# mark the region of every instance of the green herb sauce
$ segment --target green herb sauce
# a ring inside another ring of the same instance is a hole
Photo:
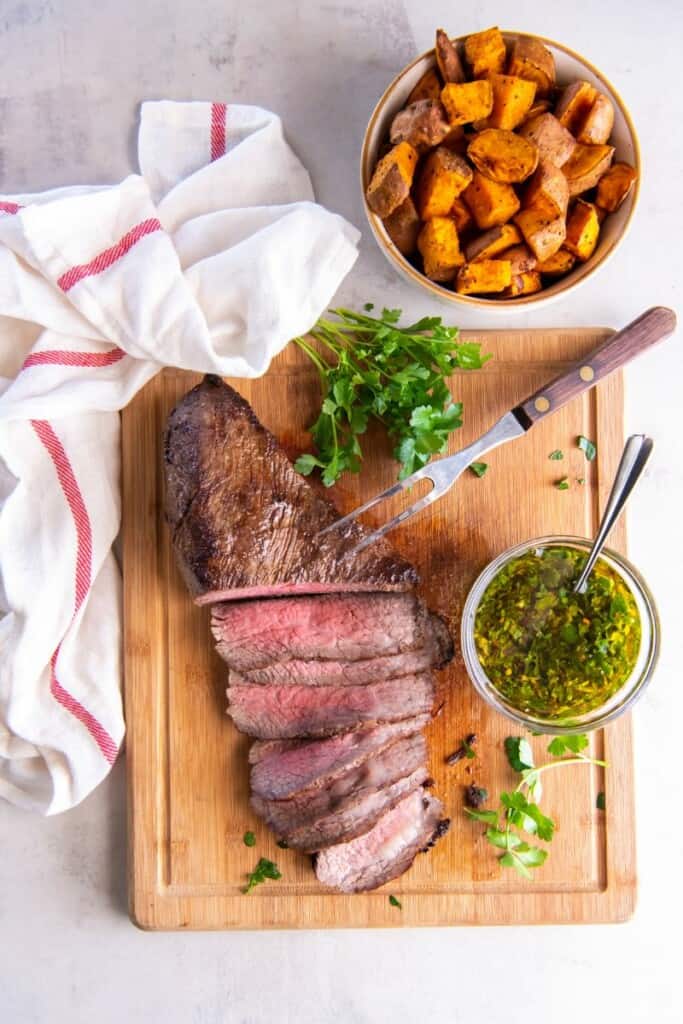
[[[637,661],[641,639],[641,621],[635,600],[624,579],[601,558],[594,567],[585,594],[574,594],[571,589],[585,562],[585,552],[560,545],[521,554],[502,567],[484,592],[476,614],[474,636],[478,659],[492,685],[508,703],[522,712],[550,720],[579,716],[599,708],[627,681]]]

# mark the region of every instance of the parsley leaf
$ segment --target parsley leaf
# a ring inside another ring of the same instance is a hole
[[[256,843],[256,837],[254,831],[246,831],[243,836],[243,841],[245,846],[250,847],[254,847]]]
[[[468,467],[473,474],[479,478],[483,477],[486,472],[488,468],[488,464],[484,462],[474,462]]]
[[[565,476],[559,480],[554,483],[555,488],[562,491],[568,490],[570,486],[569,482],[568,477]]]
[[[390,905],[399,909],[402,909],[402,904],[393,894],[389,896],[389,901]]]
[[[507,737],[504,743],[505,751],[509,762],[512,768],[516,771],[521,772],[529,768],[533,768],[534,764],[533,753],[529,743],[524,737]]]
[[[554,756],[560,757],[567,753],[579,753],[587,747],[589,743],[588,735],[583,734],[574,734],[570,735],[564,735],[555,737],[549,744],[547,748],[548,752]]]
[[[555,461],[562,460],[564,457],[563,453],[559,448],[549,454],[548,459]]]
[[[404,327],[399,326],[401,310],[383,309],[379,318],[369,315],[374,306],[366,302],[363,313],[345,309],[332,310],[332,317],[321,318],[307,337],[294,338],[294,342],[313,362],[319,373],[322,396],[319,416],[309,429],[317,452],[302,454],[294,467],[305,476],[320,469],[323,483],[329,487],[345,472],[360,472],[363,456],[361,440],[371,420],[380,420],[394,444],[394,454],[400,465],[400,478],[404,478],[427,463],[433,455],[446,452],[450,434],[462,425],[462,403],[454,402],[446,382],[457,369],[479,369],[489,359],[476,342],[460,342],[458,328],[444,326],[440,317],[430,316]]]
[[[593,461],[597,454],[597,448],[594,443],[583,435],[579,435],[577,439],[577,447],[583,451],[587,461]]]
[[[281,873],[274,862],[262,857],[258,862],[255,869],[248,876],[248,881],[247,885],[242,891],[247,894],[258,885],[263,883],[268,879],[277,880],[282,877]]]
[[[475,820],[484,822],[491,825],[496,825],[498,821],[498,812],[494,810],[476,810],[469,807],[464,808],[466,814],[471,818]]]

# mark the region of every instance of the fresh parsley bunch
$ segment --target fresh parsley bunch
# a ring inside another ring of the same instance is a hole
[[[402,310],[383,309],[379,318],[369,316],[373,304],[366,304],[364,314],[341,308],[330,311],[336,319],[321,318],[309,334],[318,344],[316,348],[301,336],[293,340],[309,356],[319,371],[323,399],[320,415],[311,428],[317,454],[304,454],[296,461],[296,469],[306,476],[319,467],[324,485],[331,486],[344,471],[359,472],[363,455],[360,440],[372,418],[382,423],[395,443],[394,454],[400,465],[400,480],[427,463],[432,455],[446,452],[450,432],[462,425],[462,403],[453,401],[445,380],[457,369],[479,369],[491,357],[482,355],[479,343],[458,341],[458,328],[444,326],[440,317],[426,317],[406,327],[398,326]]]

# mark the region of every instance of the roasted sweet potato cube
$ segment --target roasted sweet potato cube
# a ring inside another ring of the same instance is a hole
[[[501,292],[511,284],[512,275],[510,261],[502,260],[483,260],[466,264],[459,269],[456,279],[456,291],[461,294],[481,294]]]
[[[492,73],[488,77],[492,87],[493,95],[493,107],[488,119],[488,127],[502,129],[513,130],[525,120],[534,100],[536,89],[536,84],[523,78],[507,75]]]
[[[493,258],[521,241],[520,233],[514,224],[503,224],[490,229],[486,232],[473,240],[465,247],[465,254],[468,262],[473,262],[477,260]]]
[[[631,191],[637,178],[637,174],[634,168],[624,162],[617,162],[606,171],[599,180],[597,188],[597,206],[609,212],[614,212],[623,202]]]
[[[598,94],[594,102],[579,125],[576,134],[577,141],[582,144],[595,145],[608,143],[614,123],[614,107],[611,101],[602,94]]]
[[[510,131],[499,129],[487,129],[474,136],[467,149],[467,155],[479,171],[496,182],[509,183],[517,183],[526,180],[535,170],[538,160],[538,149],[534,143]]]
[[[595,87],[586,81],[579,80],[572,83],[563,90],[555,109],[555,115],[562,125],[567,128],[573,134],[592,106],[597,96],[597,91]]]
[[[608,215],[608,211],[602,207],[596,204],[596,210],[598,218],[599,223],[601,226],[603,222]]]
[[[591,257],[597,244],[600,229],[600,225],[595,205],[579,198],[570,210],[567,220],[564,247],[577,257],[579,261],[584,262]]]
[[[528,111],[522,124],[529,122],[534,118],[540,116],[540,115],[549,111],[551,105],[549,99],[540,99],[536,98],[530,109]]]
[[[451,126],[458,126],[470,123],[489,116],[493,106],[493,95],[491,83],[487,80],[482,80],[457,84],[448,83],[441,92],[441,101],[446,111]]]
[[[506,48],[504,39],[498,27],[494,27],[471,35],[465,40],[465,58],[471,69],[473,78],[481,78],[491,72],[503,72],[506,60]]]
[[[444,138],[441,144],[454,152],[462,154],[466,152],[468,141],[462,126],[452,126],[447,134]]]
[[[537,96],[547,96],[553,87],[555,80],[555,64],[553,54],[538,40],[534,38],[521,36],[512,45],[506,73],[534,82],[537,87]]]
[[[512,298],[534,293],[540,291],[542,287],[542,281],[540,273],[534,270],[521,273],[513,273],[510,285],[501,293],[501,297],[506,298]]]
[[[569,272],[575,266],[576,258],[570,251],[563,247],[546,260],[537,264],[536,269],[542,274],[551,277],[559,277]]]
[[[525,244],[518,244],[504,251],[504,259],[510,261],[513,274],[521,274],[536,269],[537,265],[537,259]]]
[[[450,214],[456,225],[460,237],[474,227],[474,221],[471,213],[469,209],[462,199],[458,196],[455,200],[451,209]]]
[[[519,210],[520,202],[514,190],[511,185],[495,182],[475,170],[472,181],[463,194],[463,198],[473,215],[478,228],[484,230],[507,222]]]
[[[412,199],[409,195],[401,205],[396,208],[384,221],[384,225],[392,241],[403,255],[411,255],[416,249],[418,236],[421,228],[421,222]]]
[[[386,218],[407,198],[409,194],[418,157],[417,151],[407,142],[401,142],[390,150],[378,163],[366,192],[366,199],[371,210],[382,218]]]
[[[564,242],[566,231],[565,217],[550,217],[545,210],[539,210],[533,207],[529,207],[517,213],[514,219],[524,237],[527,244],[534,254],[539,262],[546,260],[556,252]]]
[[[451,127],[446,119],[444,109],[439,101],[427,100],[420,100],[398,112],[393,119],[390,130],[390,139],[393,145],[403,141],[408,142],[419,152],[432,148],[440,144],[451,131]]]
[[[572,154],[576,145],[576,141],[569,131],[561,125],[555,116],[550,113],[543,113],[536,117],[527,119],[519,128],[519,135],[535,143],[538,148],[540,158],[549,160],[559,167],[563,166]]]
[[[465,81],[465,75],[461,60],[455,45],[443,29],[436,29],[435,51],[436,61],[444,83],[457,83]]]
[[[439,101],[442,88],[442,83],[438,71],[434,68],[429,68],[416,84],[409,95],[406,102],[406,107],[420,100],[428,99]]]
[[[423,259],[424,272],[427,277],[436,281],[447,281],[452,279],[458,266],[464,264],[464,257],[460,249],[458,234],[454,221],[449,217],[436,216],[427,221],[423,226],[418,236],[417,245]]]
[[[538,166],[526,189],[524,196],[524,205],[534,207],[545,210],[550,217],[564,216],[567,210],[569,195],[569,190],[567,180],[561,169],[545,158],[540,161]]]
[[[472,170],[464,159],[441,145],[430,152],[426,159],[418,180],[416,191],[416,205],[421,219],[425,221],[436,216],[446,216],[451,210],[454,200],[466,187],[472,179]]]
[[[597,185],[600,179],[611,164],[614,153],[614,147],[606,145],[592,146],[577,144],[570,158],[562,167],[562,171],[567,178],[570,198],[579,195]]]

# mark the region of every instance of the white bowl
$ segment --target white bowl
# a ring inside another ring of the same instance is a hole
[[[400,253],[389,237],[381,219],[370,210],[365,199],[365,192],[378,158],[380,147],[388,137],[391,122],[396,113],[403,107],[412,89],[425,72],[435,64],[434,50],[430,50],[418,57],[389,84],[374,110],[365,133],[361,155],[361,185],[366,216],[376,240],[389,262],[407,279],[435,298],[449,305],[466,305],[504,313],[512,309],[526,309],[547,304],[569,293],[605,263],[626,235],[637,202],[641,172],[640,151],[636,132],[628,110],[612,84],[588,61],[565,46],[540,36],[534,36],[554,54],[558,82],[561,86],[580,79],[593,84],[612,101],[616,113],[610,142],[615,148],[615,161],[622,161],[634,166],[638,176],[630,194],[617,211],[608,215],[603,222],[597,247],[592,257],[583,264],[578,264],[570,273],[533,294],[505,300],[462,295],[425,277]],[[504,38],[508,44],[519,36],[532,34],[503,31]],[[465,41],[463,36],[455,42]]]

